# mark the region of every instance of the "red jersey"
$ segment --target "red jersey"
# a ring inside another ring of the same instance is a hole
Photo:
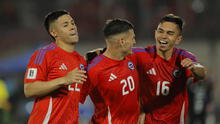
[[[138,98],[138,74],[134,64],[127,56],[124,60],[119,61],[110,59],[103,55],[100,55],[93,60],[88,66],[88,82],[83,85],[83,91],[85,87],[93,102],[95,107],[95,111],[92,117],[91,123],[98,124],[137,124],[138,120],[138,117],[140,113],[140,108]]]
[[[172,56],[169,60],[166,60],[157,55],[155,46],[150,46],[146,48],[134,48],[133,51],[132,57],[134,57],[138,63],[138,68],[140,72],[140,92],[141,104],[146,114],[145,123],[148,124],[185,124],[186,120],[186,114],[188,110],[188,101],[187,86],[187,82],[188,78],[192,76],[191,71],[181,66],[181,61],[185,58],[189,58],[195,62],[197,61],[195,57],[190,53],[182,49],[174,48]]]
[[[68,86],[64,86],[61,88],[56,90],[45,96],[41,97],[36,97],[32,111],[29,119],[28,124],[48,124],[46,123],[55,124],[78,124],[78,105],[80,97],[81,84],[73,84]],[[34,53],[31,58],[27,67],[24,82],[29,83],[36,81],[48,81],[65,76],[68,72],[76,68],[84,69],[86,63],[83,57],[76,52],[67,52],[60,48],[56,44],[52,43],[51,44],[41,48]]]

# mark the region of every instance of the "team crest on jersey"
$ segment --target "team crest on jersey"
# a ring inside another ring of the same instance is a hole
[[[84,70],[85,68],[83,64],[80,64],[79,66],[80,70]]]
[[[135,68],[133,63],[129,61],[128,63],[128,67],[130,70],[134,70]]]
[[[180,78],[182,74],[181,70],[178,69],[174,69],[173,74],[175,78]]]

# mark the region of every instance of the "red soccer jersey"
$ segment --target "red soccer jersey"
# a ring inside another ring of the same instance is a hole
[[[189,77],[193,76],[192,75],[191,71],[182,67],[180,62],[185,58],[189,58],[195,62],[196,62],[196,58],[190,53],[182,49],[174,48],[172,58],[168,60],[164,60],[164,59],[157,55],[155,46],[150,46],[146,48],[134,48],[133,51],[132,57],[134,57],[138,63],[138,68],[140,72],[140,92],[141,104],[146,114],[145,123],[148,124],[184,124],[186,120],[186,114],[188,110],[188,104],[187,85],[186,83]]]
[[[82,86],[79,84],[71,84],[73,85],[65,86],[56,90],[45,96],[41,97],[36,97],[35,99],[34,106],[29,119],[28,124],[43,124],[41,123],[48,124],[46,123],[55,124],[78,124],[78,106],[80,95],[80,91]],[[76,52],[67,52],[60,48],[56,44],[52,43],[44,47],[43,47],[35,52],[32,56],[27,67],[24,82],[26,83],[30,83],[34,81],[47,81],[62,77],[66,75],[66,73],[76,68],[84,69],[86,63],[83,57],[82,57]]]
[[[83,86],[83,90],[87,90],[94,104],[95,108],[95,112],[92,118],[91,123],[98,124],[137,124],[140,108],[138,98],[138,74],[134,64],[127,56],[124,60],[119,61],[110,59],[103,55],[100,55],[93,60],[88,66],[88,82]]]

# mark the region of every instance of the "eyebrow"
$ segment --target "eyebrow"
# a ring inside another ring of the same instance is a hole
[[[171,31],[169,30],[165,32],[174,33],[175,33],[175,31]],[[160,30],[165,31],[164,29],[160,28],[157,29]]]
[[[68,22],[66,21],[64,22],[60,23],[62,24],[68,24]]]

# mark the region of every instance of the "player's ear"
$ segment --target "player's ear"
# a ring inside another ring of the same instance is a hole
[[[175,43],[176,45],[180,43],[183,39],[182,35],[179,35],[177,38]]]
[[[156,37],[157,33],[157,29],[155,29],[154,32],[154,38],[157,39]]]
[[[50,29],[50,33],[53,37],[57,37],[57,33],[55,31],[51,30]]]

